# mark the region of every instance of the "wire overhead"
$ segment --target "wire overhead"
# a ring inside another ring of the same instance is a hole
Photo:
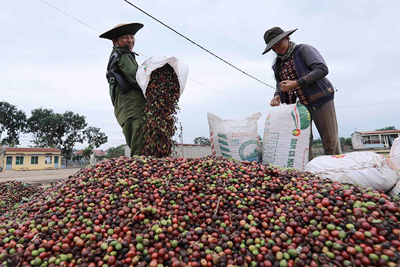
[[[274,89],[276,88],[258,79],[253,76],[242,70],[230,63],[213,53],[195,42],[190,39],[177,31],[164,23],[151,15],[138,7],[130,2],[126,0],[123,0],[126,2],[137,9],[145,14],[151,18],[155,20],[161,24],[174,32],[187,40],[205,51],[222,61],[232,67],[246,75],[259,82],[265,85]]]
[[[97,32],[99,33],[101,32],[97,30],[87,24],[72,16],[56,7],[50,4],[43,0],[40,0],[44,3],[55,9],[60,12],[73,19],[84,25]],[[217,90],[203,84],[193,79],[189,78],[191,80],[201,85],[218,93],[225,96],[235,100],[243,103],[252,107],[255,107],[254,104],[251,104],[238,99],[223,93]],[[147,58],[148,58],[147,56],[137,51],[134,51]]]
[[[69,17],[95,31],[99,33],[102,33],[89,25],[74,17],[54,6],[50,4],[43,0],[40,0],[44,3],[64,14]],[[391,102],[371,103],[352,105],[340,105],[335,107],[340,108],[342,108],[360,106],[366,106],[384,104],[395,104],[400,103],[400,101],[393,101]],[[223,93],[219,91],[201,83],[193,79],[189,78],[191,80],[203,86],[220,94],[235,100],[251,106],[254,107],[254,105],[243,101]],[[147,15],[153,18],[153,17],[134,5],[129,2],[125,0],[124,0]],[[154,18],[156,20],[161,23],[175,32],[177,32],[158,20]],[[134,52],[136,52],[148,58],[148,57],[144,55],[137,51]],[[266,85],[268,86],[275,89],[275,88],[267,84]],[[189,40],[189,39],[181,35],[185,38]],[[264,82],[260,81],[261,82],[265,84]],[[177,33],[180,35],[182,34]]]
[[[101,32],[96,29],[88,25],[72,16],[68,14],[54,6],[50,4],[43,0],[40,0],[44,3],[55,9],[69,17],[73,19],[90,28],[99,33]]]

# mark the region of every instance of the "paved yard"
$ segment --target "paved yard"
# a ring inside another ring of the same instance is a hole
[[[46,184],[67,178],[71,175],[73,175],[81,169],[78,167],[67,167],[67,168],[55,170],[39,170],[23,171],[3,170],[0,174],[0,182],[12,180],[28,183],[37,183]]]

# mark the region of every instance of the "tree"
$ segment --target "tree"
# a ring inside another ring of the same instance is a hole
[[[31,141],[38,147],[58,147],[62,145],[62,138],[66,131],[66,127],[63,123],[62,116],[61,114],[54,113],[52,109],[47,109],[40,108],[31,111],[32,115],[27,121],[28,127],[27,125],[28,130],[33,136],[34,139]]]
[[[210,145],[210,139],[202,136],[203,137],[197,137],[193,140],[194,144],[209,145]]]
[[[17,109],[16,106],[9,104],[8,102],[2,101],[0,104],[0,136],[1,144],[4,145],[13,147],[20,144],[19,137],[20,133],[25,131],[26,127],[27,119],[26,114],[22,111]],[[7,132],[7,136],[1,141],[1,136],[3,132]]]
[[[75,114],[71,111],[67,111],[62,115],[63,119],[63,123],[65,126],[65,130],[66,130],[64,134],[62,143],[60,148],[63,154],[68,154],[72,155],[73,149],[76,143],[83,143],[84,139],[82,132],[87,125],[86,121],[84,116],[80,116],[79,114]]]
[[[376,131],[381,131],[392,130],[396,130],[395,126],[387,126],[387,127],[379,129],[374,130]]]
[[[125,154],[125,145],[123,144],[117,147],[112,147],[108,149],[107,159],[108,158],[115,158],[126,155]]]
[[[316,139],[313,139],[312,142],[312,146],[315,147],[322,147],[322,142],[320,138]]]
[[[340,142],[341,146],[347,145],[348,146],[352,146],[352,139],[350,138],[340,137]]]
[[[89,144],[93,145],[94,149],[108,142],[108,138],[104,133],[100,132],[100,128],[89,126],[83,132],[83,134],[85,138],[88,142]]]
[[[28,121],[28,125],[27,130],[33,135],[34,139],[32,142],[38,147],[52,147],[60,149],[64,156],[72,156],[73,147],[74,147],[76,143],[83,143],[84,139],[82,132],[87,125],[84,116],[81,116],[70,111],[66,111],[64,114],[54,113],[52,109],[45,109],[41,108],[39,109],[32,110],[32,114]]]
[[[93,145],[90,144],[89,146],[84,148],[82,152],[82,157],[86,159],[89,159],[90,155],[91,154],[93,149]]]

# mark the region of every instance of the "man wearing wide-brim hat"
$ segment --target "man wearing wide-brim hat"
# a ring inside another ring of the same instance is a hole
[[[275,52],[277,56],[275,61],[272,66],[276,82],[276,90],[270,104],[272,106],[277,106],[281,103],[291,104],[296,103],[297,99],[307,108],[315,125],[320,135],[324,150],[324,154],[329,155],[341,154],[341,150],[338,132],[338,127],[334,103],[334,90],[333,86],[327,77],[328,69],[326,62],[318,51],[313,46],[306,44],[297,44],[290,40],[289,36],[298,29],[285,31],[278,27],[274,27],[267,30],[264,35],[264,40],[267,45],[262,54],[264,54],[271,50]],[[312,159],[312,130],[309,151],[309,159]]]
[[[98,37],[111,40],[113,44],[113,48],[111,53],[107,70],[107,79],[109,83],[109,91],[112,103],[114,107],[114,113],[118,122],[122,128],[127,144],[131,150],[131,156],[136,155],[141,155],[144,148],[144,139],[143,128],[145,124],[144,113],[146,101],[140,88],[136,80],[136,74],[138,66],[133,49],[135,42],[135,35],[143,26],[143,24],[137,23],[132,23],[128,24],[120,24],[108,31]]]

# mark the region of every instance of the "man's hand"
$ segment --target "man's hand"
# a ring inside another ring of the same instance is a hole
[[[291,80],[285,80],[280,83],[280,87],[282,92],[288,92],[297,87],[298,87],[297,81]]]
[[[273,106],[279,106],[281,101],[281,97],[278,95],[276,96],[271,100],[270,105]]]

